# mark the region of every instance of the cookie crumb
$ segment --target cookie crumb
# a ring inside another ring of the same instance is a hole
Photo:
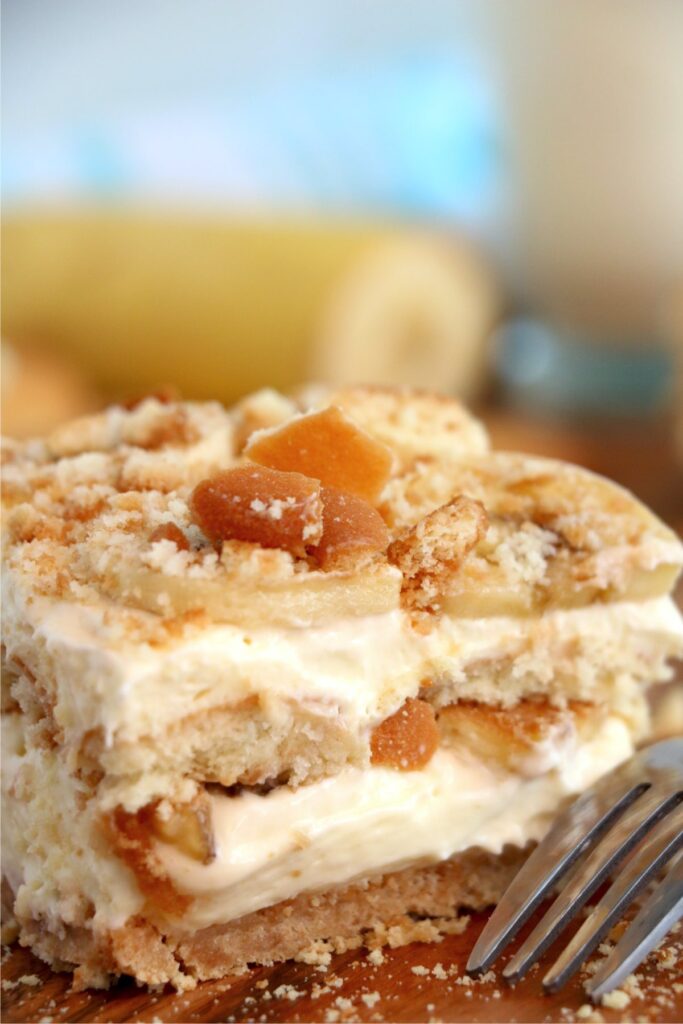
[[[378,991],[372,992],[361,995],[361,999],[364,1004],[369,1008],[371,1008],[379,1001],[381,997]]]
[[[611,1009],[621,1010],[630,1004],[631,999],[627,992],[622,989],[615,989],[614,991],[604,994],[601,999],[601,1005],[605,1006]]]
[[[589,1004],[582,1004],[576,1012],[577,1018],[581,1020],[591,1022],[591,1024],[601,1024],[604,1020],[604,1018],[596,1008]],[[569,1020],[571,1016],[571,1011],[566,1011]]]
[[[294,1001],[305,994],[304,990],[298,990],[295,986],[287,984],[283,984],[274,989],[273,996],[276,998],[285,998],[291,1001]]]

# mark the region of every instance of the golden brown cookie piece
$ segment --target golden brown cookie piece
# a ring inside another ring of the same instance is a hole
[[[424,700],[408,698],[399,710],[375,727],[371,739],[371,759],[373,764],[406,771],[422,769],[431,759],[439,744],[439,732],[436,724],[434,709]]]
[[[457,573],[463,561],[485,534],[487,527],[487,515],[481,503],[464,496],[459,496],[427,515],[390,545],[388,552],[389,561],[400,569],[404,576],[403,597],[408,606],[428,610],[437,610],[440,596],[449,588],[451,580]]]
[[[394,457],[386,446],[372,437],[337,407],[332,406],[321,411],[296,418],[270,431],[258,432],[249,441],[243,453],[251,460],[265,466],[284,471],[295,471],[316,479],[326,486],[360,497],[372,503],[377,500],[392,471]]]
[[[221,472],[199,483],[192,493],[190,504],[194,518],[209,538],[215,543],[232,539],[255,543],[266,548],[281,548],[296,556],[304,556],[308,546],[317,544],[321,540],[323,525],[323,505],[319,481],[294,472],[283,472],[266,467],[245,465]]]
[[[312,555],[323,570],[343,570],[355,567],[386,551],[390,538],[386,525],[377,511],[367,501],[332,488],[322,487],[322,495],[324,507],[322,536],[318,545],[310,551]]]
[[[300,400],[306,408],[338,407],[372,436],[383,443],[393,452],[401,466],[405,468],[412,465],[416,459],[431,458],[448,462],[486,452],[489,446],[485,429],[457,399],[423,390],[405,387],[395,388],[377,385],[359,385],[337,388],[312,385],[300,393]]]

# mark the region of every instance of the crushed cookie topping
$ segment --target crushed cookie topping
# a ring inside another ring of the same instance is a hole
[[[180,390],[174,385],[170,384],[162,384],[154,390],[140,395],[136,395],[124,400],[120,403],[123,408],[129,411],[133,411],[149,399],[153,399],[162,404],[179,403],[181,400]]]
[[[241,453],[249,439],[257,432],[279,426],[298,414],[300,410],[294,401],[271,388],[264,388],[242,398],[232,409],[235,431],[235,444],[236,452]]]
[[[23,575],[39,593],[97,605],[103,594],[118,601],[118,618],[136,631],[163,632],[165,622],[202,611],[213,621],[234,621],[245,580],[254,593],[281,588],[280,604],[308,622],[311,615],[356,614],[355,605],[375,611],[397,608],[402,580],[401,605],[411,613],[413,628],[427,629],[434,616],[526,615],[550,607],[579,608],[594,600],[642,599],[667,593],[683,559],[674,534],[626,492],[585,470],[550,460],[502,452],[481,452],[462,408],[436,396],[358,388],[316,396],[314,412],[299,414],[312,404],[264,391],[245,399],[231,412],[212,402],[165,402],[149,396],[129,411],[119,405],[62,426],[44,441],[3,443],[3,514],[8,566]],[[138,608],[154,612],[158,622],[137,614]],[[428,445],[429,423],[440,436]]]
[[[407,604],[424,609],[434,608],[452,578],[458,571],[463,561],[485,535],[488,523],[486,513],[482,504],[464,496],[459,496],[452,501],[427,515],[389,546],[388,559],[401,570],[404,578],[404,596]]]
[[[186,535],[174,522],[168,522],[160,525],[154,529],[150,535],[150,543],[154,543],[165,540],[170,541],[180,550],[186,551],[190,551],[190,544]]]
[[[55,429],[46,439],[46,452],[53,459],[62,459],[86,453],[110,453],[119,457],[136,450],[155,456],[167,450],[179,449],[188,450],[191,446],[205,444],[212,434],[225,441],[222,459],[228,458],[232,451],[233,424],[226,411],[217,403],[166,402],[151,396],[143,399],[130,410],[120,405],[110,407],[101,413],[72,420]]]
[[[197,441],[199,436],[186,411],[181,407],[174,407],[169,409],[168,414],[157,417],[155,422],[141,435],[135,438],[134,443],[139,447],[149,451],[154,451],[169,446],[173,447],[189,445]]]
[[[299,472],[318,480],[324,485],[358,497],[372,503],[376,501],[392,472],[393,456],[386,446],[372,437],[339,409],[332,406],[324,410],[295,418],[274,429],[256,433],[248,442],[244,453],[250,460],[274,469]]]

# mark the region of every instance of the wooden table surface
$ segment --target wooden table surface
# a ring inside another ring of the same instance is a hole
[[[2,991],[2,1021],[9,1022],[63,1021],[264,1022],[343,1022],[358,1021],[397,1022],[539,1022],[604,1021],[683,1022],[683,927],[644,963],[626,994],[627,1003],[622,1009],[592,1008],[582,987],[588,975],[585,969],[557,996],[544,996],[540,986],[541,970],[535,969],[517,988],[511,988],[496,974],[477,981],[469,980],[463,968],[486,915],[476,914],[462,934],[447,937],[437,944],[417,944],[383,952],[384,964],[371,964],[365,951],[354,951],[334,957],[325,970],[296,962],[254,969],[238,977],[200,984],[193,992],[176,994],[168,990],[150,993],[126,979],[108,991],[70,992],[70,975],[56,975],[27,951],[14,946],[4,957]]]

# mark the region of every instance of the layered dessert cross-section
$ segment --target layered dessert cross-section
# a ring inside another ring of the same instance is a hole
[[[459,911],[493,904],[563,802],[630,755],[648,731],[646,689],[669,674],[668,661],[683,650],[681,619],[669,595],[683,561],[678,538],[630,494],[582,468],[489,448],[484,429],[454,400],[411,391],[315,387],[290,398],[263,390],[227,410],[216,404],[149,399],[68,424],[44,440],[5,444],[3,477],[3,864],[5,892],[22,941],[56,968],[74,969],[76,985],[104,985],[118,973],[182,988],[247,967],[294,957],[314,961],[351,946],[435,939],[458,926]]]

